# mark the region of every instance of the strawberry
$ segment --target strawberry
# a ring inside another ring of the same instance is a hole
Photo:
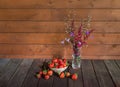
[[[39,74],[42,75],[43,73],[44,72],[40,71]]]
[[[53,71],[52,70],[48,70],[47,74],[50,76],[54,75],[53,74]]]
[[[57,63],[58,62],[58,58],[54,58],[52,61],[53,63]]]
[[[49,66],[49,68],[53,68],[54,67],[54,63],[50,63]]]
[[[61,72],[59,76],[60,78],[64,78],[65,76],[64,72]]]
[[[44,75],[48,74],[47,73],[47,70],[43,70],[42,73]]]
[[[41,75],[40,74],[36,74],[36,76],[39,80],[41,77]]]
[[[74,73],[71,78],[74,80],[77,80],[78,79],[78,75],[75,73]]]
[[[61,61],[60,60],[59,65],[63,65],[65,63]]]
[[[49,75],[45,75],[44,79],[45,78],[47,81],[49,79]]]
[[[66,63],[68,61],[65,59],[63,59],[63,62]]]
[[[65,73],[66,77],[70,77],[70,73],[68,72]]]
[[[63,63],[63,67],[66,67],[67,66],[66,63]]]
[[[61,59],[58,60],[60,64],[61,63],[64,61]]]
[[[57,68],[59,68],[59,66],[54,67]]]
[[[58,68],[64,68],[63,65],[59,65]]]

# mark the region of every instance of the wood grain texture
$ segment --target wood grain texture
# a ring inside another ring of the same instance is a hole
[[[64,40],[67,35],[63,33],[0,33],[0,38],[1,36],[0,41],[0,43],[4,44],[8,43],[6,44],[45,44],[43,45],[49,44],[53,44],[60,45],[62,40]],[[90,44],[120,44],[120,39],[117,38],[120,38],[120,34],[109,34],[99,33],[95,33],[91,35],[87,42]]]
[[[94,71],[92,64],[90,60],[89,61],[87,60],[82,60],[82,67],[83,79],[84,87],[99,87],[99,85]]]
[[[0,72],[2,68],[5,67],[10,60],[11,59],[8,59],[0,58]]]
[[[110,76],[108,71],[107,71],[103,61],[101,60],[102,61],[98,60],[94,60],[92,61],[94,68],[94,69],[96,73],[96,75],[98,79],[100,86],[101,87],[114,87],[114,84]]]
[[[20,87],[37,87],[38,86],[39,78],[38,80],[35,76],[36,72],[38,72],[39,71],[42,64],[44,60],[45,59],[35,59],[32,64],[28,73],[24,81],[22,86]],[[29,83],[29,84],[28,85],[28,83]]]
[[[1,77],[5,66],[7,66],[8,62],[9,64],[10,59],[0,58],[0,77]]]
[[[50,22],[45,21],[47,22],[32,21],[0,21],[0,33],[65,33],[65,22],[58,21],[54,22],[50,21]],[[91,28],[94,29],[96,30],[93,32],[102,33],[120,33],[120,22],[91,22]],[[75,22],[75,23],[78,27],[80,24],[80,22],[78,23],[79,22]]]
[[[0,87],[7,87],[9,79],[10,80],[11,79],[15,72],[20,63],[21,63],[22,59],[11,59],[10,61],[4,69],[0,78]]]
[[[7,87],[7,83],[11,83],[12,81],[13,85],[12,87],[15,87],[15,84],[18,84],[17,87],[56,87],[62,86],[69,87],[119,87],[120,81],[120,73],[119,75],[120,69],[117,64],[117,60],[82,60],[81,67],[80,69],[73,69],[70,67],[65,71],[68,71],[69,70],[71,74],[73,73],[77,73],[78,75],[78,79],[76,80],[72,80],[71,78],[67,78],[65,77],[64,79],[60,79],[59,76],[56,76],[55,73],[51,76],[49,80],[45,80],[44,78],[39,79],[35,77],[36,72],[40,71],[41,69],[41,65],[42,65],[44,61],[48,61],[51,59],[45,59],[43,58],[39,59],[24,59],[21,63],[21,59],[14,59],[14,62],[13,59],[10,59],[9,66],[5,67],[4,67],[7,71],[4,73],[3,74],[5,78],[0,79],[0,87]],[[10,75],[12,75],[10,79],[11,80],[5,80],[5,79],[10,77]],[[20,75],[21,77],[18,78],[16,77]],[[9,84],[8,87],[10,86],[11,87],[11,85]],[[32,62],[31,60],[33,60],[33,64]],[[20,81],[24,81],[22,83]],[[69,61],[71,61],[70,59]],[[17,66],[17,70],[16,68]],[[20,85],[22,84],[22,86]],[[2,84],[4,85],[1,85]]]
[[[72,54],[72,49],[69,47],[66,48],[62,46],[58,45],[10,45],[6,44],[8,45],[0,45],[0,54],[5,55],[28,55],[32,56],[31,55],[35,56],[33,55],[54,55],[56,54],[61,55],[68,56]],[[82,50],[82,55],[87,56],[103,56],[110,55],[108,56],[112,55],[110,56],[115,55],[113,56],[117,55],[115,56],[119,55],[120,49],[120,45],[112,45],[114,46],[110,45],[89,45],[89,47],[88,48],[84,47]]]
[[[70,11],[72,11],[76,14],[75,21],[76,25],[80,25],[80,20],[81,18],[85,18],[89,15],[92,16],[92,20],[91,25],[92,29],[95,29],[94,33],[90,38],[88,41],[89,47],[88,49],[84,48],[83,49],[82,56],[83,54],[85,59],[86,58],[90,57],[92,59],[103,59],[113,59],[120,59],[119,55],[120,49],[119,51],[120,39],[119,41],[120,35],[120,5],[120,1],[118,0],[66,0],[62,1],[58,0],[22,0],[18,1],[12,0],[0,0],[0,58],[4,57],[9,58],[15,57],[20,58],[33,58],[48,57],[50,58],[55,55],[62,55],[69,58],[71,57],[72,51],[66,47],[62,47],[58,45],[60,45],[60,41],[64,39],[65,26],[64,24],[66,15],[67,17]]]
[[[118,60],[115,61],[119,67],[120,69],[120,60],[116,61]]]
[[[70,73],[73,73],[71,74],[76,73],[78,74],[78,79],[75,81],[71,80],[73,79],[68,79],[68,87],[83,87],[83,79],[82,68],[78,69],[73,69],[72,67],[68,67],[70,68],[68,69]]]
[[[1,0],[0,3],[0,8],[120,8],[119,0],[99,0],[101,1],[97,0],[66,0],[62,1],[56,0],[43,0],[45,1],[41,0],[23,0],[19,1],[11,0],[12,1],[6,0]],[[13,2],[15,3],[12,3]]]
[[[105,63],[112,78],[114,82],[116,87],[120,87],[120,75],[119,72],[120,74],[120,69],[119,68],[116,64],[115,61],[111,60],[112,61],[108,60],[106,61],[105,62]]]
[[[17,69],[15,73],[14,74],[14,75],[10,81],[9,80],[8,87],[21,87],[26,76],[29,71],[29,67],[30,68],[33,61],[33,59],[24,59]]]
[[[54,58],[52,57],[57,55],[0,55],[0,58],[21,58],[19,59],[23,58],[22,59],[26,58],[30,58],[31,60],[31,58],[38,59],[42,58],[49,59]],[[120,60],[120,55],[113,55],[115,56],[111,55],[107,56],[103,55],[105,56],[101,55],[100,57],[100,55],[96,56],[97,55],[89,56],[82,55],[82,58],[80,59],[88,59],[95,60],[96,59],[101,60],[105,59],[103,60],[109,60],[107,59],[114,60],[112,59]],[[72,59],[72,56],[70,55],[63,55],[57,54],[58,57],[59,55],[63,57],[68,59]]]
[[[69,78],[66,78],[60,79],[59,76],[54,76],[53,83],[53,87],[68,87],[68,83],[67,85],[68,81],[67,83],[68,79]],[[51,84],[50,87],[52,87]],[[39,87],[40,87],[40,86],[39,85]]]
[[[69,11],[70,10],[64,9],[58,9],[60,10],[56,9],[0,9],[0,18],[1,22],[2,20],[6,21],[4,20],[8,21],[7,20],[11,21],[9,20],[20,21],[25,20],[40,21],[64,21],[66,16],[68,15]],[[76,13],[75,21],[76,20],[81,20],[79,19],[84,18],[88,16],[89,15],[93,16],[92,17],[92,21],[120,21],[120,10],[118,9],[91,9],[93,10],[89,9],[76,9],[75,8],[74,13]]]

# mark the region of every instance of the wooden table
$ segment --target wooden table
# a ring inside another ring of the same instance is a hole
[[[69,69],[69,70],[71,73],[75,72],[79,73],[79,77],[78,80],[74,81],[72,79],[68,78],[61,79],[58,77],[54,75],[48,80],[42,79],[38,80],[40,79],[35,78],[35,73],[40,70],[40,67],[42,63],[45,59],[0,59],[0,87],[120,87],[120,60],[82,60],[82,65],[80,69],[78,70]]]

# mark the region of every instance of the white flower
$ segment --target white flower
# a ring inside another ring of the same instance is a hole
[[[64,40],[60,42],[62,43],[60,44],[64,44]]]
[[[65,38],[65,39],[68,43],[70,40],[70,38]]]

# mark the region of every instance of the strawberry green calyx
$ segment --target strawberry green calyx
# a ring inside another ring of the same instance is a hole
[[[36,74],[36,76],[39,80],[41,77],[41,75],[40,74]]]
[[[78,78],[78,74],[76,73],[75,74]]]
[[[46,75],[47,74],[47,70],[43,70],[43,74]]]

